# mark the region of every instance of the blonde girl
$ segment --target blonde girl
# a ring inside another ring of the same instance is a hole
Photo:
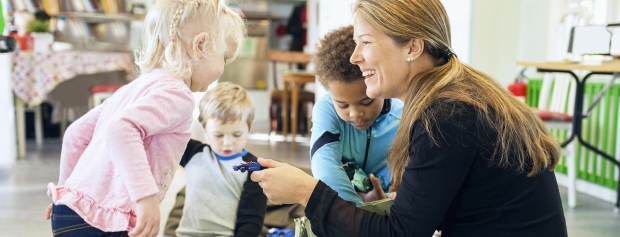
[[[145,17],[142,47],[136,54],[136,62],[142,75],[119,90],[102,104],[74,122],[65,133],[61,154],[60,175],[58,185],[48,184],[48,194],[53,202],[47,209],[46,218],[51,219],[53,236],[128,236],[151,237],[157,235],[160,221],[159,202],[163,199],[190,136],[190,127],[194,105],[192,92],[203,91],[222,74],[225,63],[234,59],[237,55],[245,34],[244,23],[237,11],[230,8],[222,0],[157,0]]]

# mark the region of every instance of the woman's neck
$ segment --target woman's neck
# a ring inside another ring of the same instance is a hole
[[[409,82],[410,87],[413,86],[413,82],[419,74],[432,69],[435,67],[433,59],[429,54],[425,53],[423,53],[414,61],[415,65],[411,65],[411,74],[408,76],[410,77]],[[404,103],[411,92],[411,88],[405,88],[400,95],[396,97]]]

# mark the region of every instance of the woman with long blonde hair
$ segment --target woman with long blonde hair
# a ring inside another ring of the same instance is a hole
[[[354,4],[354,39],[357,45],[350,62],[359,66],[365,78],[367,96],[374,98],[398,98],[404,102],[401,122],[388,159],[392,181],[391,191],[398,193],[387,217],[355,208],[354,204],[338,198],[336,192],[322,182],[304,175],[288,165],[269,160],[258,160],[269,169],[253,174],[252,179],[260,184],[269,199],[275,203],[298,202],[306,206],[305,212],[312,224],[313,231],[319,236],[431,236],[436,229],[443,230],[442,236],[568,236],[558,187],[553,171],[560,157],[560,149],[539,118],[525,105],[515,99],[489,76],[459,61],[450,47],[450,25],[445,9],[439,0],[360,0]]]

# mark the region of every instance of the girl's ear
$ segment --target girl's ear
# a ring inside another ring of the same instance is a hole
[[[192,43],[191,48],[195,58],[200,59],[203,57],[206,49],[204,47],[205,43],[209,40],[209,37],[207,33],[203,32],[197,35],[192,39]]]
[[[414,60],[416,59],[423,53],[424,49],[424,40],[420,39],[411,39],[409,43],[407,44],[409,45],[408,50],[407,56],[413,59]]]

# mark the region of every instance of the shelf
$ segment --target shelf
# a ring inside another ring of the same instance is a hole
[[[542,69],[557,70],[569,71],[576,70],[583,70],[597,72],[620,72],[620,62],[606,62],[596,65],[582,64],[575,62],[576,63],[554,62],[533,62],[517,61],[517,65],[533,67]]]
[[[99,41],[93,39],[77,40],[60,37],[56,37],[54,41],[70,43],[72,46],[72,51],[101,51],[128,52],[132,52],[128,45],[122,44],[109,42],[105,42]]]
[[[70,43],[74,43],[87,44],[93,42],[99,42],[113,44],[121,45],[125,45],[126,44],[125,40],[112,40],[105,38],[97,37],[93,38],[93,37],[78,39],[80,38],[69,38],[62,36],[57,36],[53,39],[56,41]]]
[[[74,39],[59,36],[55,36],[54,39],[54,41],[69,43],[79,43],[79,44],[83,43],[85,44],[92,41],[91,39],[78,39],[72,38]]]
[[[98,20],[107,21],[115,20],[124,21],[131,21],[131,15],[129,14],[112,14],[98,13],[76,12],[63,12],[58,14],[58,16],[63,15],[67,17]]]

